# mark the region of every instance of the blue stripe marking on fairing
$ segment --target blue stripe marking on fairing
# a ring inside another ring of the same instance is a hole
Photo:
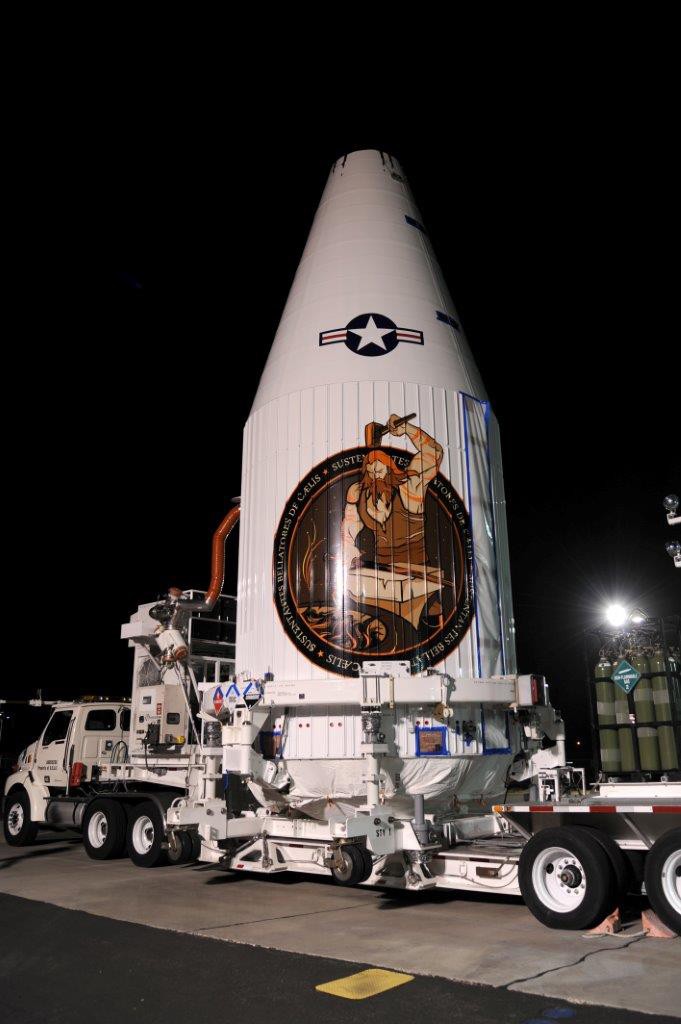
[[[416,228],[423,233],[426,234],[426,230],[424,226],[418,221],[412,217],[405,214],[405,221],[411,226]]]
[[[458,331],[461,329],[459,323],[452,317],[442,311],[436,310],[436,319],[447,324],[453,328]]]
[[[500,633],[500,649],[504,674],[506,673],[506,649],[501,601],[501,592],[498,557],[496,539],[496,526],[494,512],[494,497],[491,474],[491,463],[489,439],[489,421],[491,413],[491,406],[489,402],[481,400],[465,392],[459,392],[464,399],[464,421],[465,431],[467,427],[467,412],[465,399],[469,399],[483,407],[486,427],[488,482],[489,493],[492,515],[492,538],[495,561],[495,573],[497,588],[497,605]],[[469,488],[470,490],[470,475],[468,469],[468,449],[466,440],[465,448]],[[471,531],[473,526],[471,509]]]
[[[478,671],[479,676],[482,677],[478,608],[478,577],[473,516],[473,500],[471,484],[468,436],[468,413],[466,403],[466,395],[462,393],[463,397],[464,439],[464,450],[465,456],[470,525],[473,542],[472,549],[474,596],[475,622],[475,629],[477,653]]]

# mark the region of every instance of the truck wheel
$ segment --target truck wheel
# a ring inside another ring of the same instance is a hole
[[[614,874],[616,887],[616,893],[619,898],[624,898],[633,886],[634,876],[632,868],[624,853],[611,836],[599,829],[586,826],[573,826],[579,830],[585,832],[602,847],[607,856]]]
[[[331,871],[334,881],[340,885],[353,885],[359,883],[365,876],[367,866],[364,855],[358,846],[349,843],[338,850],[341,866],[331,866]]]
[[[522,851],[519,862],[519,884],[524,901],[535,917],[547,927],[577,930],[593,927],[607,916],[617,904],[615,876],[608,857],[600,843],[585,829],[564,826],[543,829],[531,838]]]
[[[186,863],[192,859],[193,845],[191,837],[187,832],[181,831],[172,831],[168,837],[168,845],[167,858],[170,863],[177,865]]]
[[[134,807],[129,818],[127,834],[127,847],[130,858],[135,865],[142,867],[155,867],[165,863],[167,859],[166,851],[162,846],[164,839],[164,825],[160,811],[156,804],[151,801],[146,801]]]
[[[646,892],[653,909],[662,922],[673,931],[681,936],[681,829],[675,829],[659,838],[647,854],[645,866],[645,878]]]
[[[27,846],[33,844],[38,832],[38,825],[31,820],[30,798],[23,787],[12,791],[5,799],[4,834],[6,842],[12,846]]]
[[[124,853],[126,840],[126,818],[123,808],[116,801],[108,799],[96,799],[89,804],[84,813],[82,826],[83,844],[89,857],[96,860],[105,860],[119,857]]]

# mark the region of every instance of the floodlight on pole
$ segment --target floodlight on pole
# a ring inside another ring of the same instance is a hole
[[[667,521],[669,525],[681,525],[681,516],[677,515],[680,502],[678,495],[670,494],[665,497],[663,501],[663,506],[667,513]],[[666,542],[666,551],[673,560],[676,568],[681,568],[681,544],[677,541]]]
[[[663,501],[663,506],[667,514],[667,520],[670,525],[677,525],[681,524],[681,516],[677,515],[680,502],[679,496],[673,494],[665,497]]]

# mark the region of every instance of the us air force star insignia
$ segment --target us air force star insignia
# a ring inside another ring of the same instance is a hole
[[[376,324],[371,314],[365,328],[355,327],[352,333],[358,335],[361,339],[357,347],[358,352],[370,345],[374,345],[380,347],[383,351],[387,351],[386,342],[382,339],[391,333],[394,328],[384,329],[380,329]]]
[[[423,333],[417,330],[402,328],[398,328],[394,322],[384,315],[376,313],[365,313],[354,318],[343,328],[328,330],[320,333],[319,340],[320,346],[329,345],[343,342],[353,353],[365,356],[380,356],[390,353],[402,342],[424,345]]]

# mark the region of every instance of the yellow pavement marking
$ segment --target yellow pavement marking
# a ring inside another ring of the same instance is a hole
[[[362,1000],[379,994],[412,981],[415,976],[381,969],[368,969],[349,976],[316,986],[317,991],[352,1000]]]

